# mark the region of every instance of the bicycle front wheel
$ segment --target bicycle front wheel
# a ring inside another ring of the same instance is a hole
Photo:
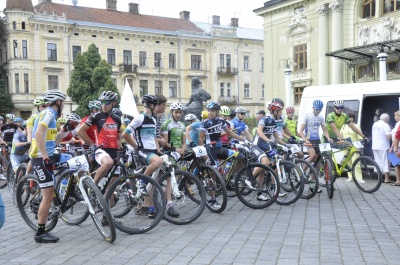
[[[5,188],[3,187],[7,186],[7,171],[8,161],[5,157],[0,155],[0,189]]]
[[[224,211],[227,205],[227,200],[228,200],[226,184],[221,175],[217,169],[209,165],[201,165],[200,168],[199,177],[202,182],[206,192],[206,207],[211,211],[215,213],[220,213]]]
[[[289,205],[295,203],[301,196],[303,192],[304,188],[304,177],[301,170],[293,162],[287,161],[282,160],[279,162],[280,166],[281,175],[279,177],[279,182],[281,190],[277,199],[276,198],[276,202],[281,205]]]
[[[112,243],[116,240],[116,231],[114,219],[111,214],[110,210],[102,194],[96,185],[91,178],[88,177],[82,180],[83,190],[85,191],[91,205],[94,211],[93,213],[90,213],[96,227],[102,236],[107,242]]]
[[[372,158],[364,156],[361,156],[355,160],[352,166],[352,174],[354,182],[358,188],[364,192],[371,193],[377,191],[380,187],[383,180],[383,176],[380,168],[376,162]]]
[[[15,187],[14,186],[16,175],[12,167],[12,163],[10,162],[9,162],[7,168],[7,187],[11,195],[14,195],[14,191]]]
[[[334,173],[332,170],[332,163],[330,159],[324,159],[324,170],[325,180],[327,192],[329,199],[332,199],[334,194]]]
[[[298,166],[302,173],[304,177],[305,183],[302,195],[301,196],[302,199],[310,199],[314,197],[317,193],[319,188],[319,178],[315,169],[309,162],[303,159],[296,159],[295,162]]]

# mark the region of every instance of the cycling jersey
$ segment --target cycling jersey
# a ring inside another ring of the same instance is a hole
[[[101,149],[115,149],[119,148],[118,139],[118,135],[121,131],[121,122],[120,117],[112,114],[108,114],[104,112],[99,112],[94,114],[93,114],[86,120],[85,124],[90,127],[93,125],[95,126],[94,133],[96,139],[95,144],[98,146],[103,145]]]
[[[56,120],[58,112],[51,108],[47,108],[40,113],[35,121],[32,133],[32,145],[29,154],[30,158],[38,158],[43,157],[37,145],[35,137],[36,132],[39,125],[44,125],[46,128],[45,132],[43,136],[45,142],[45,146],[48,156],[52,156],[54,152],[56,146],[55,141],[57,133]]]
[[[167,134],[168,136],[168,143],[172,143],[173,147],[180,148],[182,147],[182,139],[185,132],[185,126],[182,122],[173,120],[173,118],[171,118],[162,123],[161,130],[161,134],[163,135]]]
[[[27,121],[27,127],[29,128],[33,128],[34,126],[35,121],[38,115],[39,114],[35,114],[31,116]]]
[[[15,133],[18,129],[18,125],[14,124],[6,124],[2,126],[1,126],[0,130],[2,131],[3,135],[3,141],[6,142],[11,143],[13,139]]]
[[[263,134],[269,138],[272,142],[274,139],[273,135],[275,131],[276,133],[277,131],[277,127],[276,122],[273,118],[269,116],[261,117],[258,123],[258,126],[263,126]],[[253,144],[263,148],[263,150],[267,148],[269,146],[268,142],[267,142],[261,138],[257,133],[255,137],[253,140]]]
[[[27,137],[26,133],[17,131],[14,135],[14,137],[12,143],[12,148],[11,153],[15,155],[23,155],[25,154],[27,150],[26,146],[16,146],[15,143],[26,142],[27,142]]]
[[[287,116],[284,121],[285,124],[288,129],[292,134],[293,135],[295,136],[297,134],[296,132],[297,124],[297,120],[293,119],[289,119]]]
[[[201,126],[201,122],[193,122],[193,123],[189,125],[192,129],[189,133],[193,143],[197,146],[198,144],[200,129]],[[186,140],[187,144],[189,144],[189,142],[190,141]]]
[[[230,135],[226,134],[220,137],[222,138],[220,139],[222,144],[227,145],[225,144],[229,144],[229,136]],[[232,122],[227,120],[225,120],[226,124],[228,128],[228,129],[232,130],[234,126]]]
[[[96,138],[94,132],[95,129],[96,131],[96,127],[97,126],[93,125],[86,131],[86,133],[90,139],[91,139],[93,143],[96,143]],[[90,116],[85,116],[87,117],[82,118],[80,125],[84,124],[86,121]]]
[[[231,121],[233,124],[237,134],[240,135],[242,134],[242,132],[249,129],[247,125],[246,125],[244,121],[242,121],[236,117],[237,118],[232,119],[232,121]]]
[[[321,113],[316,116],[315,117],[314,113],[309,113],[304,116],[304,118],[302,124],[306,124],[304,133],[308,140],[320,140],[319,131],[320,126],[324,123],[324,119]]]
[[[328,133],[331,138],[337,138],[337,136],[334,132],[330,125],[330,123],[335,123],[336,126],[339,131],[340,131],[343,125],[346,124],[350,123],[350,119],[348,115],[344,113],[338,115],[334,112],[332,112],[328,114],[326,118],[326,125]]]
[[[134,133],[137,144],[139,149],[153,150],[157,150],[156,141],[156,132],[157,122],[155,117],[151,117],[143,113],[142,113],[129,124],[125,130],[126,133],[130,134]]]
[[[286,125],[284,121],[281,116],[279,119],[276,119],[272,117],[272,116],[268,115],[270,117],[275,120],[276,126],[276,130],[278,134],[280,139],[284,138],[283,137],[283,129],[287,128],[286,127]],[[273,138],[276,140],[274,137]]]
[[[208,144],[215,141],[217,147],[221,147],[221,142],[220,140],[221,136],[221,132],[223,132],[225,127],[227,126],[225,121],[222,119],[218,117],[217,117],[213,119],[206,119],[201,123],[200,130],[205,132],[206,139],[206,143]]]

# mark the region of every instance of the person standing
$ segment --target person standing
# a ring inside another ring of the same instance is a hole
[[[390,147],[390,142],[392,135],[391,129],[388,124],[389,120],[389,116],[387,113],[383,113],[378,121],[373,124],[372,129],[372,148],[375,160],[381,169],[384,176],[384,183],[391,183],[389,176],[388,155],[388,151]]]
[[[399,131],[400,134],[399,127],[400,129],[400,110],[394,113],[394,117],[396,121],[396,123],[395,127],[392,131],[392,144],[390,152],[391,151],[392,151],[398,154],[398,150],[400,145],[399,141],[396,137],[396,135]],[[400,163],[399,165],[395,165],[395,167],[396,181],[391,185],[394,186],[400,186]]]

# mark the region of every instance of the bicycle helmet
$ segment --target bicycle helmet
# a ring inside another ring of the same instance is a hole
[[[92,101],[89,101],[88,106],[89,109],[94,109],[92,108],[100,109],[101,109],[101,107],[102,105],[100,101],[96,100]]]
[[[22,123],[24,120],[22,118],[18,117],[14,119],[14,122],[18,122]]]
[[[0,116],[0,120],[4,120],[3,116]]]
[[[34,106],[37,107],[44,105],[48,105],[47,104],[43,98],[44,97],[40,97],[36,98],[33,102]]]
[[[295,111],[294,107],[289,106],[289,107],[286,108],[286,113],[294,113]]]
[[[124,121],[124,122],[127,126],[131,121],[129,118],[125,118]]]
[[[185,121],[189,121],[193,120],[197,118],[194,114],[188,113],[190,114],[188,114],[184,117]]]
[[[320,100],[314,100],[313,104],[313,108],[316,109],[322,110],[320,109],[322,109],[324,105],[322,101]]]
[[[150,104],[158,105],[159,103],[159,102],[156,96],[152,95],[144,95],[142,101],[142,103],[147,105],[148,106]]]
[[[219,112],[220,115],[229,116],[230,114],[230,109],[226,106],[222,106]]]
[[[334,107],[344,107],[344,105],[345,105],[343,100],[337,100],[335,101],[334,102]]]
[[[61,117],[57,119],[57,123],[61,123],[65,124],[66,123],[66,119],[63,117]]]
[[[283,106],[278,102],[273,102],[268,105],[268,110],[273,111],[278,110],[278,111],[283,109]]]
[[[207,104],[206,108],[208,109],[212,109],[219,110],[221,109],[221,105],[217,102],[213,101],[211,101]]]
[[[24,129],[27,127],[27,121],[23,121],[21,125]]]
[[[47,102],[56,102],[58,100],[66,101],[66,95],[62,92],[59,90],[50,90],[46,92],[45,92],[43,96],[44,101]]]
[[[11,113],[7,114],[6,113],[6,118],[9,119],[14,120],[15,119],[15,115]]]
[[[116,93],[112,91],[103,91],[100,95],[98,99],[100,102],[101,100],[108,101],[116,101],[117,99],[117,93]]]
[[[183,110],[184,107],[183,104],[179,103],[172,103],[170,106],[170,110]]]
[[[80,123],[81,121],[81,119],[79,115],[75,113],[68,113],[65,118],[66,120],[73,121]]]
[[[201,118],[203,119],[207,119],[208,117],[208,112],[206,111],[202,111],[201,114]]]
[[[243,107],[237,107],[236,109],[236,113],[245,113],[246,111],[247,110]]]
[[[230,117],[231,119],[235,118],[236,114],[236,111],[234,109],[230,109]]]
[[[112,114],[117,116],[120,117],[123,115],[120,109],[118,108],[113,108],[111,112]]]
[[[284,106],[284,101],[282,99],[278,98],[273,98],[271,102],[272,103],[276,102],[280,104],[283,108]]]

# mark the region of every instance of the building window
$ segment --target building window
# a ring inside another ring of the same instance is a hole
[[[26,40],[22,40],[22,44],[23,58],[25,59],[29,58],[28,57],[27,41]]]
[[[171,97],[176,98],[177,96],[177,81],[169,81],[169,97]]]
[[[129,85],[133,92],[133,79],[131,78],[127,78],[126,81],[127,81]]]
[[[132,65],[132,51],[128,50],[124,50],[123,53],[123,64],[126,65]]]
[[[261,98],[265,98],[265,89],[264,84],[262,84],[261,97]]]
[[[248,84],[244,84],[244,98],[249,98],[250,96],[250,85]]]
[[[243,69],[245,70],[249,70],[249,56],[244,56],[244,62]]]
[[[28,74],[24,74],[24,93],[29,93],[29,76]]]
[[[305,87],[295,87],[294,90],[294,104],[299,105],[301,101],[302,95]]]
[[[169,68],[171,69],[175,69],[176,67],[176,54],[169,54]]]
[[[399,2],[399,9],[400,7],[400,1],[398,0],[387,0],[383,1],[383,7],[384,5],[383,12],[386,13],[392,12],[397,10],[397,2]]]
[[[115,49],[107,49],[107,60],[109,64],[114,65],[116,64],[115,57]]]
[[[303,44],[303,45],[294,46],[294,61],[295,63],[293,67],[295,72],[296,71],[302,70],[307,68],[307,44]]]
[[[227,91],[226,95],[227,97],[231,97],[231,83],[228,82],[227,85]]]
[[[223,97],[224,97],[224,93],[225,87],[224,89],[224,84],[222,81],[220,84],[220,96]]]
[[[19,82],[20,82],[19,78],[19,74],[17,72],[15,75],[15,93],[18,93],[16,94],[20,93],[20,86]]]
[[[144,67],[148,66],[147,65],[147,52],[143,51],[139,51],[139,66]]]
[[[112,81],[115,86],[117,86],[117,79],[116,78],[112,78]],[[131,86],[131,88],[132,88],[132,87]]]
[[[17,40],[14,40],[13,42],[14,54],[14,58],[18,58],[18,44]]]
[[[13,21],[13,28],[15,31],[16,27],[16,23],[17,22]]]
[[[264,57],[261,57],[261,71],[264,72]]]
[[[367,78],[373,78],[374,74],[373,67],[370,65],[365,65],[363,66],[359,66],[358,69],[358,79]]]
[[[25,22],[22,22],[22,29],[25,30],[26,28],[26,27],[25,24],[26,26]]]
[[[161,53],[157,52],[155,52],[154,55],[154,67],[158,68],[162,67],[162,62]]]
[[[81,46],[72,46],[73,56],[73,62],[75,62],[77,58],[78,54],[81,54]]]
[[[57,61],[57,45],[52,43],[48,43],[47,46],[47,50],[48,60],[51,61]]]
[[[148,94],[148,80],[140,80],[140,97],[144,97],[143,96]]]
[[[201,55],[191,55],[191,69],[196,70],[201,70],[202,68],[201,59]]]
[[[387,62],[387,65],[386,70],[387,74],[400,74],[400,61],[396,61],[398,62]]]
[[[163,95],[163,82],[160,80],[155,80],[155,95]]]
[[[362,6],[363,12],[362,17],[365,18],[374,17],[375,15],[375,0],[365,0]],[[385,6],[386,8],[386,3]],[[389,0],[385,0],[387,1]],[[385,7],[384,9],[386,9]]]
[[[225,55],[224,54],[220,54],[220,67],[223,68],[225,67]]]
[[[48,86],[49,90],[58,90],[59,85],[58,80],[58,76],[54,75],[48,75]]]
[[[226,67],[229,68],[231,67],[231,55],[230,54],[226,54]]]

